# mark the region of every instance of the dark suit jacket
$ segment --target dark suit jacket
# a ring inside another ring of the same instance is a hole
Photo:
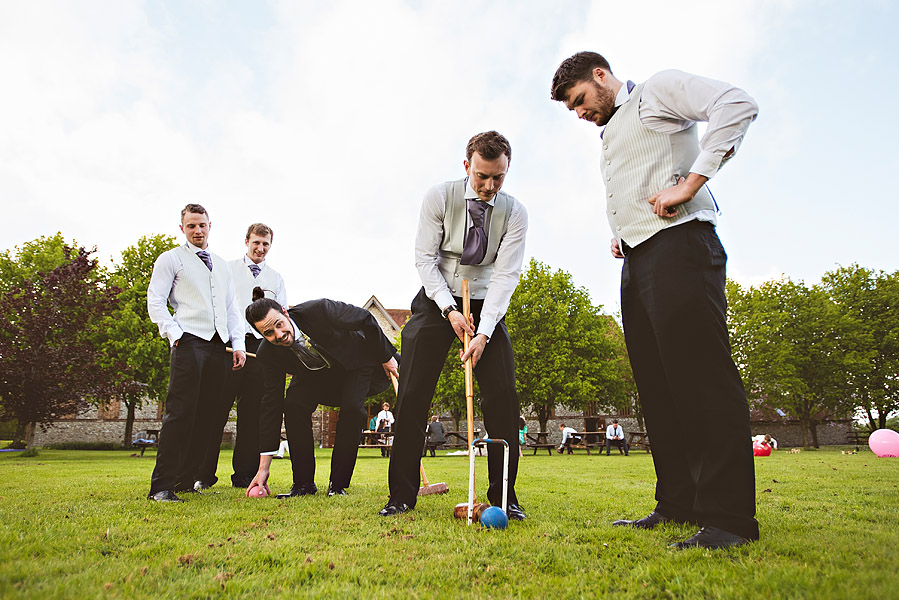
[[[390,386],[390,381],[380,366],[396,355],[396,350],[385,336],[374,317],[366,310],[349,304],[328,299],[319,299],[302,303],[288,309],[289,316],[311,340],[312,346],[326,357],[331,366],[328,370],[341,369],[350,371],[373,366],[368,396],[382,392]],[[268,451],[277,449],[285,396],[285,380],[288,373],[295,375],[291,383],[291,388],[315,377],[315,373],[306,369],[289,348],[275,345],[263,340],[256,353],[262,368],[265,392],[262,400],[261,431],[261,451]]]

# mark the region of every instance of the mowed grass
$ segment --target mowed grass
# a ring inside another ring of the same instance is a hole
[[[415,511],[392,519],[375,516],[387,499],[387,461],[375,450],[362,450],[348,497],[326,497],[330,451],[317,449],[317,496],[284,500],[246,498],[229,484],[231,452],[222,451],[218,486],[181,504],[156,504],[145,500],[155,456],[151,450],[142,460],[126,452],[44,451],[32,459],[0,452],[0,598],[200,598],[219,597],[428,598],[899,598],[899,459],[879,459],[867,450],[851,456],[830,449],[756,458],[758,515],[762,541],[729,551],[674,551],[667,546],[694,533],[690,526],[666,526],[650,532],[610,526],[615,518],[641,516],[653,508],[654,476],[651,457],[643,452],[606,456],[526,454],[521,463],[517,493],[530,518],[503,531],[486,531],[452,519],[452,507],[467,497],[467,461],[465,457],[425,458],[430,481],[449,483],[449,495],[421,497]],[[272,491],[287,491],[291,482],[289,460],[273,463]],[[478,458],[478,491],[486,492],[486,459]]]

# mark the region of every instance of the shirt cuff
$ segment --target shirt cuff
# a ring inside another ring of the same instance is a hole
[[[232,350],[236,352],[237,351],[246,352],[245,337],[241,336],[242,337],[231,338],[231,344]]]
[[[174,346],[175,343],[183,337],[184,333],[183,329],[182,329],[176,325],[175,327],[171,327],[166,333],[166,335],[170,343],[170,346]]]
[[[274,456],[278,454],[278,451],[270,451],[266,452],[260,452],[260,456]]]
[[[434,301],[438,308],[441,311],[446,307],[450,305],[456,305],[456,301],[452,295],[448,290],[440,290],[435,296]]]
[[[483,334],[487,336],[489,343],[489,340],[492,336],[494,332],[497,322],[482,316],[478,325],[476,334]]]
[[[701,151],[699,155],[691,167],[690,171],[704,176],[710,180],[717,172],[721,165],[721,157],[709,151]]]

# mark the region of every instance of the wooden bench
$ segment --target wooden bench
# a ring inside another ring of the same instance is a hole
[[[535,433],[526,433],[526,447],[534,450],[533,454],[536,455],[537,451],[541,449],[546,449],[549,455],[552,456],[552,451],[555,447],[553,443],[548,443],[548,432],[539,432]]]
[[[628,434],[628,442],[629,450],[636,448],[643,448],[646,452],[651,454],[651,447],[649,438],[647,433],[642,431],[629,431]]]
[[[573,435],[580,437],[580,442],[570,444],[570,449],[585,449],[589,456],[591,448],[595,449],[599,447],[601,455],[604,444],[604,432],[594,431],[587,431],[585,432],[578,432]],[[594,441],[589,441],[588,436],[597,436]]]

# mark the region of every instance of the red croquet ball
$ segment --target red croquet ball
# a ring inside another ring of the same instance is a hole
[[[255,486],[248,491],[248,496],[252,498],[263,498],[267,496],[267,493],[264,487],[260,486]]]

